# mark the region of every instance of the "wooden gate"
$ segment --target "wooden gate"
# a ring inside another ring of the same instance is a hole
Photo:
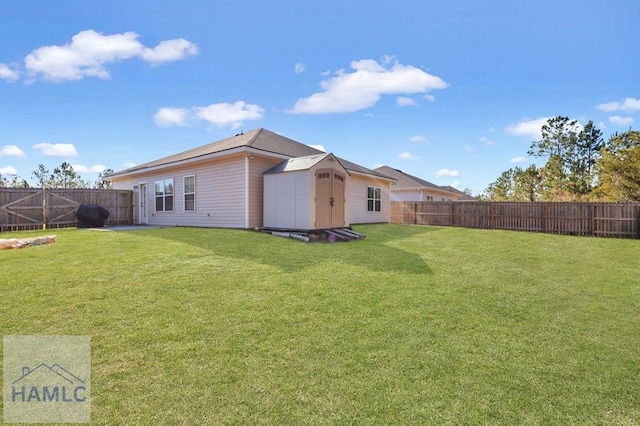
[[[44,189],[30,188],[24,189],[2,188],[0,192],[0,232],[34,229],[69,227],[77,224],[75,213],[80,204],[97,204],[107,209],[111,215],[105,224],[111,225],[122,224],[131,224],[133,220],[132,202],[133,203],[132,191],[122,190],[65,189]]]

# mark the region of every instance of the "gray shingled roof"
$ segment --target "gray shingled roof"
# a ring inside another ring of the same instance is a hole
[[[375,169],[375,171],[379,172],[394,178],[398,181],[395,186],[396,189],[413,188],[428,188],[448,191],[442,187],[417,177],[408,174],[397,169],[392,168],[388,166],[382,166]]]
[[[111,176],[143,170],[148,168],[166,165],[192,159],[241,147],[249,147],[267,152],[284,155],[292,157],[297,157],[322,153],[323,152],[311,147],[262,128],[251,131],[182,152],[166,157],[129,168],[115,173]]]
[[[476,200],[476,199],[450,186],[440,186],[396,169],[386,166],[382,166],[375,169],[375,171],[383,173],[391,177],[394,177],[397,181],[395,189],[427,188],[448,192],[460,195],[462,195],[458,200]]]
[[[266,152],[295,158],[318,155],[326,155],[326,153],[317,149],[262,128],[254,130],[166,157],[116,172],[112,176],[142,171],[149,168],[163,166],[226,151],[237,148],[248,147]],[[356,172],[390,179],[388,176],[336,157],[345,169]]]
[[[451,186],[442,186],[442,188],[444,188],[451,192],[456,193],[461,195],[461,196],[458,200],[478,201],[475,197],[469,195],[464,192],[457,189]]]

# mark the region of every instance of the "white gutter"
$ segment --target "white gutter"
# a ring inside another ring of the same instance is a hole
[[[356,171],[345,167],[345,168],[351,176],[352,175],[357,175],[375,178],[383,180],[386,180],[392,183],[396,181],[396,179],[395,178],[387,177]]]

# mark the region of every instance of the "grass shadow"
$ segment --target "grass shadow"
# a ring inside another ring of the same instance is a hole
[[[394,241],[436,231],[436,228],[384,225],[370,225],[354,228],[367,235],[367,239],[347,242],[331,243],[304,243],[297,240],[274,236],[265,233],[252,231],[206,228],[171,228],[143,231],[132,231],[130,235],[150,236],[190,245],[203,249],[213,255],[225,257],[233,261],[243,261],[256,262],[274,267],[286,272],[293,272],[327,263],[337,265],[346,264],[379,272],[398,272],[416,274],[430,274],[431,270],[423,258],[418,254],[400,249],[389,244]]]

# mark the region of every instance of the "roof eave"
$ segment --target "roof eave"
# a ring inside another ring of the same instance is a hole
[[[380,179],[383,180],[388,180],[386,181],[393,182],[397,180],[395,179],[390,177],[378,175],[377,174],[365,173],[353,170],[346,167],[345,168],[349,173],[351,175],[357,175]]]

